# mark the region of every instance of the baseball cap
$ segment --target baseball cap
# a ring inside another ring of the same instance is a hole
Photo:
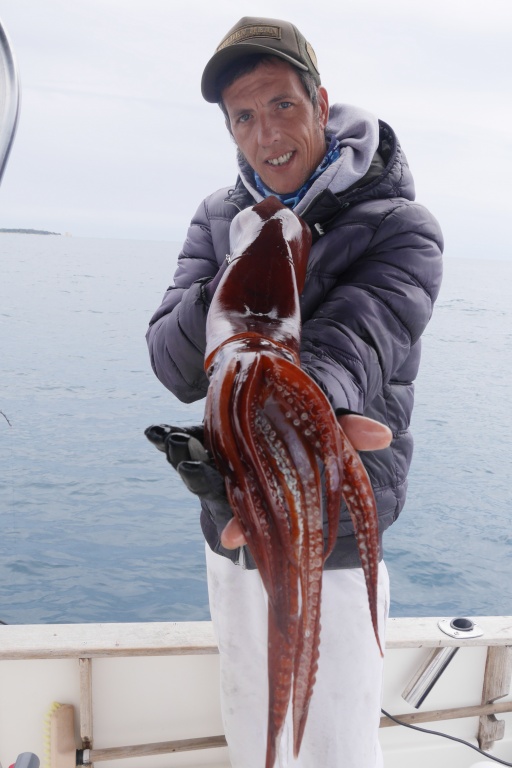
[[[270,54],[281,58],[301,70],[310,72],[318,86],[320,79],[315,52],[310,44],[295,26],[289,22],[276,19],[256,17],[244,17],[232,27],[217,48],[215,53],[208,62],[204,70],[201,83],[202,94],[206,101],[216,104],[220,99],[217,86],[218,78],[227,67],[238,58],[250,54]]]

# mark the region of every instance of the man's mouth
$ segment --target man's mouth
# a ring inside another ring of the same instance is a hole
[[[293,150],[289,152],[284,154],[276,158],[271,158],[265,162],[273,166],[280,166],[284,165],[289,162],[293,154]]]

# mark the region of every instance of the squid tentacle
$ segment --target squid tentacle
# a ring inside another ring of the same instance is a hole
[[[266,514],[281,544],[280,548],[272,547],[270,554],[278,588],[269,596],[268,611],[268,648],[269,710],[266,766],[271,768],[275,760],[275,752],[288,710],[292,687],[294,650],[297,643],[299,604],[298,603],[297,568],[293,563],[299,558],[295,550],[300,536],[300,525],[290,513],[294,504],[300,506],[300,500],[290,490],[290,476],[294,475],[297,482],[296,471],[281,439],[266,411],[271,391],[262,379],[264,373],[263,354],[256,353],[245,382],[242,396],[236,404],[237,428],[246,442],[243,448],[244,459],[256,477],[260,478],[259,489],[263,504],[262,512]]]
[[[263,504],[257,483],[243,461],[236,427],[233,423],[233,406],[240,394],[243,379],[240,375],[240,360],[235,357],[221,360],[214,376],[219,379],[211,391],[215,394],[207,400],[206,423],[224,425],[218,429],[210,428],[208,437],[210,450],[215,457],[220,470],[225,476],[227,495],[235,514],[241,525],[248,542],[265,541],[271,543],[272,537],[266,516],[261,513]],[[268,547],[252,546],[251,551],[264,581],[265,588],[272,600],[278,583],[273,569]]]
[[[284,365],[286,376],[280,376],[277,383],[272,375],[266,386],[261,381],[257,371],[263,367],[272,370],[274,361],[262,352],[252,364],[244,392],[243,402],[236,403],[237,424],[247,441],[244,451],[244,459],[253,464],[254,472],[259,478],[266,478],[266,482],[261,482],[261,494],[264,499],[270,494],[267,503],[272,509],[283,551],[279,553],[279,559],[290,562],[289,571],[281,571],[282,581],[301,581],[302,609],[298,634],[296,616],[291,604],[287,606],[288,625],[282,626],[282,600],[273,605],[273,600],[269,600],[269,673],[271,680],[277,671],[279,682],[271,686],[269,744],[273,741],[281,731],[289,701],[293,675],[295,751],[299,750],[318,661],[319,622],[322,566],[324,557],[323,524],[321,511],[320,478],[317,459],[318,447],[312,448],[311,436],[304,433],[313,431],[313,437],[318,436],[312,425],[305,425],[303,433],[295,427],[296,413],[291,413],[287,397],[291,391],[290,373],[295,373],[295,365]],[[287,498],[286,508],[293,504],[297,513],[295,520],[300,521],[294,537],[278,499]],[[299,651],[295,653],[296,662],[293,667],[286,662],[290,649],[295,647]],[[250,419],[240,418],[240,412],[245,413],[245,400],[249,403]],[[290,491],[290,480],[292,475],[299,485],[294,494]],[[292,567],[293,562],[301,562],[300,571]],[[290,441],[290,424],[296,441]],[[288,590],[296,591],[293,583],[288,583]],[[305,401],[298,404],[304,409],[309,403]],[[301,466],[301,472],[297,474],[295,466]],[[273,473],[268,474],[272,464]]]
[[[269,599],[269,611],[275,612],[277,624],[290,643],[294,645],[297,631],[298,599],[297,579],[291,567],[297,563],[296,547],[300,534],[300,517],[292,514],[295,505],[300,503],[292,489],[299,479],[292,461],[280,436],[274,429],[267,416],[266,409],[269,395],[264,376],[263,355],[257,353],[252,376],[247,380],[246,395],[249,417],[240,424],[245,441],[245,457],[255,476],[259,478],[259,488],[266,517],[275,535],[271,551],[278,587]]]
[[[359,455],[355,450],[340,427],[340,431],[342,438],[342,454],[345,471],[343,486],[343,496],[351,517],[354,528],[358,550],[365,578],[372,624],[380,654],[384,655],[379,636],[377,610],[377,593],[379,558],[378,527],[376,506],[372,488],[368,475]]]
[[[276,751],[283,728],[289,704],[293,671],[294,647],[283,634],[278,626],[276,613],[269,608],[268,617],[268,667],[269,689],[269,703],[267,737],[267,747],[265,768],[273,768],[276,756]]]
[[[298,641],[295,656],[293,698],[294,752],[297,756],[302,739],[318,663],[319,653],[321,585],[324,556],[324,546],[320,475],[318,461],[325,462],[319,447],[322,443],[314,420],[300,418],[300,413],[308,415],[303,409],[311,405],[310,388],[311,380],[307,378],[308,388],[299,397],[295,395],[290,405],[290,389],[286,386],[295,367],[285,361],[283,375],[278,378],[276,387],[279,391],[267,402],[267,412],[278,432],[285,434],[292,429],[294,439],[288,441],[288,450],[292,451],[295,465],[301,468],[300,474],[303,502],[300,507],[304,516],[303,533],[300,550],[300,568],[298,576],[301,585],[302,603]],[[334,419],[329,426],[336,436],[338,426]],[[335,502],[338,511],[341,491],[339,487]]]
[[[302,370],[285,359],[277,358],[273,362],[273,369],[267,374],[276,381],[291,380],[292,387],[287,398],[288,408],[292,414],[291,406],[295,407],[294,426],[298,428],[302,422],[304,430],[308,429],[312,433],[308,436],[316,453],[324,465],[326,485],[327,503],[328,535],[325,558],[332,552],[337,536],[343,474],[342,447],[340,428],[331,405],[318,385]]]

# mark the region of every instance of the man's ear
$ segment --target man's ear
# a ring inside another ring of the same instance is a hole
[[[231,126],[230,120],[226,109],[222,101],[222,100],[217,103],[217,104],[222,113],[224,117],[225,123],[225,125],[230,135],[233,136]]]
[[[323,86],[319,86],[318,91],[318,110],[320,123],[322,130],[326,127],[328,121],[329,113],[329,100],[328,95],[326,90]]]
[[[225,124],[228,131],[231,136],[232,138],[233,136],[232,130],[231,128],[231,124],[228,116],[225,116]]]

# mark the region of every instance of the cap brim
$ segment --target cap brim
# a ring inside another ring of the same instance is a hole
[[[205,100],[211,103],[217,103],[220,99],[220,95],[218,91],[217,84],[218,78],[227,67],[229,65],[237,59],[249,54],[260,54],[264,53],[281,58],[302,71],[308,71],[307,66],[287,54],[279,52],[267,46],[250,43],[237,43],[239,44],[227,47],[214,54],[207,64],[204,70],[201,82],[201,91]]]

